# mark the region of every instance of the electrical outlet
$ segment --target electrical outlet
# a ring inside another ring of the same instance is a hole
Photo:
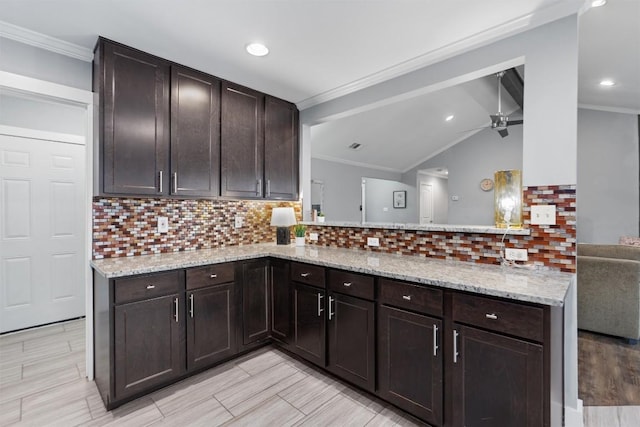
[[[527,249],[522,249],[508,248],[506,249],[505,250],[505,257],[507,260],[518,261],[528,261],[528,254]]]
[[[242,228],[244,224],[244,218],[241,216],[235,216],[235,228]]]
[[[556,205],[531,205],[531,219],[530,221],[532,225],[556,225]]]
[[[318,233],[311,232],[309,236],[310,241],[318,241]]]
[[[452,201],[459,201],[459,196],[455,195],[452,195],[451,198]]]
[[[167,233],[169,229],[168,221],[168,217],[157,217],[157,232],[160,233]]]
[[[379,238],[372,237],[368,237],[367,240],[367,244],[368,246],[377,247],[379,246]]]

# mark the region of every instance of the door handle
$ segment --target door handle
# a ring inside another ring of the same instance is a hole
[[[437,325],[434,324],[433,327],[433,355],[434,357],[437,356],[438,347],[437,342],[437,335],[438,329]]]
[[[189,298],[190,300],[190,317],[193,318],[194,316],[194,294],[192,293]]]
[[[179,298],[177,297],[174,299],[175,311],[174,317],[177,324],[178,320],[179,316],[178,312],[179,308]]]
[[[336,300],[329,296],[329,315],[328,317],[330,321],[335,314],[336,313],[332,312],[332,303]]]
[[[324,309],[323,310],[321,301],[324,296],[320,293],[317,294],[318,312],[318,317],[320,317],[322,312]]]

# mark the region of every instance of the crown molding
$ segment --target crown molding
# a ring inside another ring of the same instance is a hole
[[[13,40],[42,49],[90,63],[93,59],[93,54],[92,50],[75,44],[40,33],[2,21],[0,21],[0,37],[2,37]]]
[[[347,84],[303,100],[295,104],[301,110],[307,109],[319,104],[323,103],[408,73],[442,61],[500,40],[551,22],[576,13],[584,6],[583,0],[573,0],[556,3],[542,10],[522,16],[505,23],[477,33],[419,56]]]
[[[578,109],[586,109],[600,111],[618,113],[628,114],[635,115],[640,115],[640,109],[627,108],[621,107],[606,106],[589,104],[578,103]]]

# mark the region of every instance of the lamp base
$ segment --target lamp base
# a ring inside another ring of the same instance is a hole
[[[289,245],[291,241],[290,236],[290,228],[288,227],[277,227],[277,244],[280,245]]]

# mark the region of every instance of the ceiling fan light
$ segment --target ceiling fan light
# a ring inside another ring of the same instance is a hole
[[[269,52],[269,50],[264,44],[260,43],[250,43],[246,45],[246,51],[250,54],[254,56],[258,56],[259,57],[267,55]]]

